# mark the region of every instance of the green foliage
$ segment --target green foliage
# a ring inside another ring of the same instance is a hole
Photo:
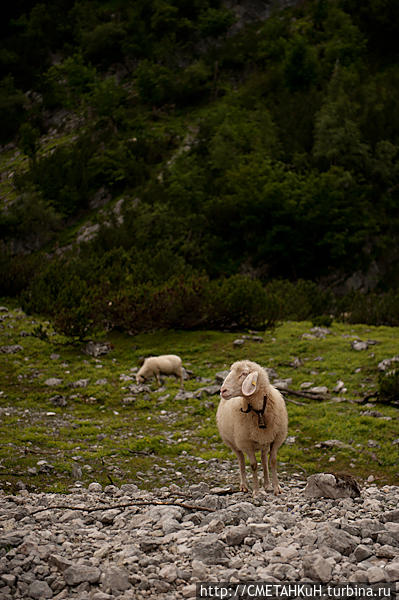
[[[86,335],[87,327],[115,327],[127,329],[177,326],[188,327],[272,324],[280,318],[315,318],[331,313],[349,312],[354,320],[397,323],[396,291],[362,298],[360,294],[334,301],[314,282],[345,281],[354,272],[364,272],[376,264],[381,291],[399,286],[398,263],[399,218],[397,211],[399,180],[399,78],[394,41],[396,8],[393,3],[380,0],[314,0],[274,12],[263,22],[255,21],[233,28],[234,14],[216,0],[138,0],[134,3],[85,1],[77,3],[43,1],[9,8],[1,54],[0,106],[4,115],[2,144],[13,138],[29,161],[7,146],[2,154],[0,229],[5,241],[0,259],[15,276],[15,285],[6,276],[5,290],[26,291],[31,310],[46,310],[52,299],[58,311],[59,327],[72,335],[74,317],[78,336]],[[14,251],[35,252],[44,246],[52,257],[55,281],[72,279],[70,307],[58,288],[56,294],[42,272],[31,280]],[[70,262],[57,260],[53,244],[68,245],[86,221],[104,223],[95,241],[73,250]],[[112,198],[99,217],[92,209],[101,189]],[[123,197],[123,219],[116,217],[111,208]],[[252,290],[244,307],[245,287]]]
[[[220,9],[210,7],[200,15],[199,22],[199,29],[204,36],[218,36],[227,32],[229,28],[235,21],[234,13],[224,8]]]
[[[25,117],[25,100],[23,92],[15,87],[14,79],[11,75],[7,75],[0,83],[0,112],[2,116],[2,126],[0,132],[0,142],[3,143],[8,142],[12,136],[16,134]]]
[[[85,64],[84,60],[81,53],[77,53],[72,56],[68,57],[62,62],[51,67],[45,74],[44,91],[44,100],[49,107],[60,105],[70,109],[77,109],[87,97],[95,84],[96,78],[96,70],[89,64]]]
[[[22,150],[31,160],[35,160],[38,146],[39,131],[28,123],[23,123],[19,130],[19,144]]]
[[[393,404],[399,407],[399,372],[398,368],[393,370],[385,373],[381,373],[379,379],[378,384],[379,392],[378,397],[379,401],[384,403]]]
[[[166,67],[160,64],[153,63],[147,60],[143,60],[140,64],[136,71],[138,92],[143,102],[155,105],[162,105],[166,103],[170,103],[174,101],[176,92],[176,86],[174,73]]]
[[[394,288],[387,292],[369,292],[368,294],[357,292],[348,295],[342,302],[343,308],[348,314],[348,318],[350,322],[357,323],[361,322],[373,325],[383,325],[387,324],[397,326],[399,325],[399,291]]]

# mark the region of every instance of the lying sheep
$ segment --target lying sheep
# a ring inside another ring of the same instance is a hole
[[[180,357],[176,355],[161,355],[154,357],[149,357],[145,359],[143,364],[136,375],[136,383],[139,384],[153,376],[157,378],[158,385],[161,386],[160,374],[169,375],[174,375],[180,379],[180,386],[183,387],[183,370],[182,361]]]
[[[264,488],[269,487],[268,452],[270,464],[274,494],[282,493],[277,476],[277,451],[287,437],[288,417],[284,399],[277,389],[271,385],[266,371],[259,364],[246,360],[234,362],[221,387],[221,398],[216,416],[218,428],[223,441],[234,451],[238,459],[240,471],[240,491],[249,491],[246,477],[244,452],[249,458],[253,476],[253,495],[257,494],[259,490],[257,471],[257,461],[255,452],[260,450],[264,476]]]

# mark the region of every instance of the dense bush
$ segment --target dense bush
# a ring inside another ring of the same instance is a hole
[[[384,403],[393,404],[399,407],[399,369],[394,369],[394,370],[381,374],[379,378],[379,389],[378,400]]]
[[[117,327],[128,330],[159,327],[264,327],[284,318],[311,319],[346,313],[355,321],[398,324],[397,291],[335,298],[314,281],[344,281],[354,272],[366,272],[375,263],[380,270],[380,290],[394,290],[399,284],[398,266],[399,252],[399,110],[395,2],[375,0],[309,0],[272,14],[267,20],[232,27],[234,15],[218,0],[138,0],[133,3],[57,0],[8,6],[1,28],[4,33],[0,56],[0,106],[4,113],[3,143],[13,138],[29,161],[5,147],[2,180],[6,201],[1,207],[0,227],[4,243],[0,262],[16,278],[4,277],[4,289],[10,293],[24,292],[29,310],[53,311],[60,329],[80,337],[93,327]],[[54,245],[68,245],[82,222],[104,223],[94,243],[79,246],[70,257],[58,260]],[[32,274],[34,259],[26,258],[26,269],[15,253],[45,249],[49,252],[49,267]],[[99,196],[112,200],[99,216],[92,213]],[[111,208],[119,198],[124,200],[122,212],[117,219]]]

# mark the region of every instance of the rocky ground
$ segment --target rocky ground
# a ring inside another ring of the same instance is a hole
[[[15,496],[1,494],[0,502],[0,600],[23,598],[31,599],[127,600],[151,598],[175,599],[195,597],[197,582],[293,581],[336,582],[397,582],[399,578],[399,487],[364,487],[359,497],[342,499],[310,498],[304,492],[306,482],[298,477],[283,482],[284,494],[276,498],[270,493],[263,493],[257,498],[225,488],[211,488],[206,482],[179,489],[175,484],[151,492],[138,489],[135,485],[127,484],[120,488],[91,483],[87,489],[77,488],[67,495],[22,492]]]

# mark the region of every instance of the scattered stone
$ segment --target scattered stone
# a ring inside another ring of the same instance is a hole
[[[207,534],[204,538],[198,541],[194,542],[192,554],[194,559],[202,561],[203,563],[212,565],[217,564],[228,564],[228,560],[226,554],[224,544],[218,539],[216,534]]]
[[[329,391],[327,387],[325,386],[314,386],[316,387],[311,387],[308,391],[311,393],[315,394],[322,395],[328,394]]]
[[[399,356],[394,356],[393,358],[387,359],[382,360],[378,365],[378,370],[382,371],[386,371],[390,369],[391,368],[393,363],[398,363],[399,361]]]
[[[217,372],[215,376],[216,382],[217,383],[220,385],[222,384],[229,373],[229,370],[223,370],[225,371]]]
[[[354,551],[354,555],[357,561],[359,562],[364,560],[372,556],[372,552],[369,547],[368,547],[363,544],[361,544],[356,547]]]
[[[367,342],[359,340],[355,340],[351,342],[351,348],[356,351],[363,351],[368,349],[369,345]]]
[[[313,382],[304,382],[300,385],[300,389],[305,390],[306,390],[312,387],[313,386]]]
[[[174,484],[160,489],[142,490],[133,484],[106,486],[105,490],[96,482],[65,495],[24,492],[10,497],[0,490],[0,521],[2,528],[11,527],[11,531],[0,531],[0,599],[19,598],[70,600],[105,600],[155,597],[174,598],[195,597],[196,581],[268,581],[272,582],[305,581],[338,583],[343,581],[396,582],[399,576],[399,511],[397,507],[399,487],[364,485],[360,497],[331,499],[323,497],[311,499],[304,493],[305,483],[298,472],[283,481],[284,494],[276,497],[268,491],[255,498],[226,486],[222,488],[203,483],[181,487]],[[159,500],[215,509],[211,512],[171,505],[160,505]],[[223,472],[224,461],[217,463],[218,472]]]
[[[62,379],[53,377],[54,378],[49,378],[46,380],[45,380],[44,384],[50,387],[55,387],[61,385],[62,385],[63,381]]]
[[[87,566],[88,565],[75,564],[67,568],[64,572],[64,578],[67,585],[74,586],[84,582],[92,583],[96,583],[100,580],[101,571],[97,567]]]
[[[292,378],[287,378],[283,379],[278,379],[273,381],[273,386],[280,390],[285,390],[289,388],[289,387],[292,383]]]
[[[245,341],[244,339],[237,339],[233,341],[233,346],[235,347],[239,347],[243,345],[244,345]]]
[[[58,394],[56,395],[51,397],[49,400],[54,406],[61,407],[67,406],[67,401],[64,396]]]
[[[128,590],[131,586],[129,582],[129,576],[128,572],[124,569],[114,566],[112,566],[102,573],[101,578],[101,583],[105,590],[110,590],[112,594],[122,591]]]
[[[85,349],[85,353],[91,356],[96,358],[102,355],[108,354],[112,349],[112,345],[108,343],[96,342],[91,341],[87,343]]]
[[[333,439],[331,440],[326,440],[315,444],[315,447],[320,448],[340,448],[349,449],[353,450],[353,447],[339,440]]]
[[[87,379],[81,379],[76,381],[71,384],[72,387],[77,388],[86,388],[90,380],[86,378]]]
[[[205,396],[210,396],[219,395],[220,391],[220,385],[216,384],[204,387],[198,389],[194,394],[196,398],[202,398]]]
[[[332,569],[332,564],[320,555],[316,555],[312,554],[304,557],[303,562],[304,576],[309,579],[313,581],[319,581],[325,583],[331,581]]]
[[[335,393],[339,393],[344,390],[345,386],[344,382],[342,380],[338,380],[336,385],[333,389],[334,394]]]
[[[342,498],[354,498],[360,496],[360,489],[358,484],[355,479],[349,476],[346,477],[325,473],[311,475],[308,479],[304,492],[305,497],[311,497]]]
[[[36,580],[31,583],[28,589],[28,594],[31,598],[39,600],[48,599],[53,598],[53,592],[47,583],[43,581]]]
[[[18,344],[13,344],[15,345],[5,345],[0,347],[0,353],[11,354],[13,354],[19,352],[23,350],[23,348],[22,346]]]
[[[398,582],[399,580],[399,561],[397,561],[390,564],[386,565],[385,570],[386,577],[388,582]]]

